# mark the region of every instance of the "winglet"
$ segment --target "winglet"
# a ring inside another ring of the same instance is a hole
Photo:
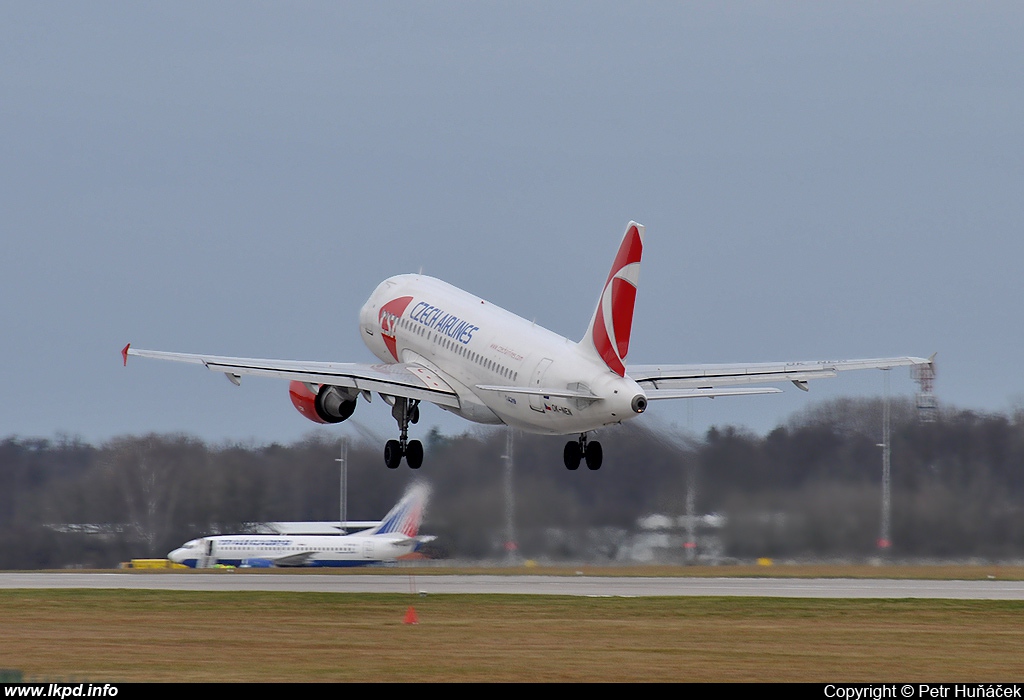
[[[127,363],[128,352],[130,347],[130,342],[122,349],[121,353],[123,361],[125,367]]]

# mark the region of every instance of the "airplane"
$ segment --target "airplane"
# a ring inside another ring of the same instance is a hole
[[[341,567],[369,565],[392,561],[415,551],[423,544],[435,540],[433,536],[418,536],[429,491],[425,483],[414,484],[399,502],[375,527],[359,533],[344,535],[290,535],[245,534],[209,536],[192,540],[167,554],[171,561],[194,568],[207,568],[217,565],[260,568],[273,567]]]
[[[359,312],[359,332],[365,344],[382,363],[372,364],[258,359],[144,350],[126,345],[121,352],[125,366],[129,355],[203,365],[239,385],[243,374],[288,379],[291,402],[302,415],[316,423],[342,423],[354,413],[360,396],[369,402],[376,391],[391,408],[400,436],[385,443],[384,458],[387,468],[396,469],[404,458],[410,468],[418,469],[424,460],[422,443],[408,438],[409,425],[418,423],[421,402],[432,403],[467,420],[484,424],[502,424],[536,434],[579,435],[564,445],[563,464],[575,471],[584,459],[589,470],[600,469],[604,457],[600,442],[588,439],[588,432],[638,417],[655,400],[781,393],[779,388],[750,385],[789,381],[806,392],[808,380],[835,376],[840,371],[930,364],[934,358],[915,357],[733,364],[694,364],[626,365],[646,227],[632,220],[627,226],[584,338],[575,342],[438,279],[421,274],[402,274],[380,282]]]
[[[366,530],[379,525],[381,521],[278,521],[258,523],[246,523],[246,527],[253,528],[248,531],[255,533],[278,535],[342,535]]]

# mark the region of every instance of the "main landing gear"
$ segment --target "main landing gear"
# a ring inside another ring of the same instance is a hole
[[[566,443],[563,454],[565,467],[570,470],[577,470],[581,461],[584,457],[589,470],[598,470],[601,466],[603,459],[603,452],[600,442],[588,442],[586,433],[581,433],[577,441],[570,441]]]
[[[418,469],[423,463],[423,447],[421,442],[417,440],[408,441],[408,424],[416,424],[419,419],[419,401],[397,396],[391,412],[400,427],[400,440],[387,440],[384,451],[384,457],[386,465],[389,469],[396,469],[404,456],[410,469]]]

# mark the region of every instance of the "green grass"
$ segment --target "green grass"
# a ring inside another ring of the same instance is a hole
[[[72,590],[0,590],[0,667],[22,670],[27,680],[152,681],[997,681],[1019,680],[1024,670],[1024,602],[928,600],[834,600],[762,598],[598,598],[504,595],[434,595]],[[420,624],[403,623],[410,605],[414,607]]]

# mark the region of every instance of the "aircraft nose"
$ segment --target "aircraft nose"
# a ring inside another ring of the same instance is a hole
[[[175,563],[181,563],[184,558],[184,554],[185,550],[182,548],[177,548],[169,553],[167,556],[168,559]]]

